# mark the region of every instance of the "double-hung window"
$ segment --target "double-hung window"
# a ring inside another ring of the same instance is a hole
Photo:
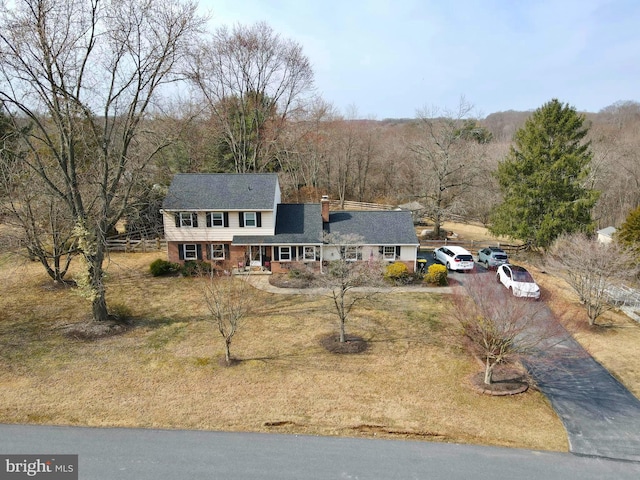
[[[256,216],[256,212],[245,212],[244,215],[244,226],[247,227],[256,227],[257,225]]]
[[[396,259],[396,247],[394,246],[384,246],[383,249],[383,259],[385,260],[392,261]]]
[[[207,227],[221,227],[225,226],[224,216],[223,212],[208,212],[207,215]]]
[[[362,255],[361,248],[356,246],[346,246],[348,247],[344,247],[344,257],[346,261],[355,261],[360,260],[362,259]]]
[[[213,260],[224,260],[225,258],[225,251],[224,244],[211,244],[210,247],[210,259]]]
[[[183,256],[184,260],[198,260],[198,245],[196,244],[184,244],[182,245],[183,249]]]
[[[314,246],[304,246],[303,251],[303,261],[315,261],[316,257],[316,247]]]
[[[262,217],[262,212],[252,211],[254,212],[239,212],[239,227],[257,227],[259,228],[263,226],[261,221]]]
[[[198,227],[198,220],[197,213],[193,212],[179,212],[175,214],[175,219],[176,227],[180,228],[184,227],[188,228],[190,227],[194,228]]]
[[[292,247],[288,246],[283,246],[279,247],[279,260],[282,261],[291,261],[292,259]]]

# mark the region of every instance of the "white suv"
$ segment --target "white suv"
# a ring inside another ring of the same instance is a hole
[[[472,254],[464,248],[457,246],[444,246],[435,249],[433,255],[434,259],[446,266],[448,270],[472,270],[474,267],[474,262]]]

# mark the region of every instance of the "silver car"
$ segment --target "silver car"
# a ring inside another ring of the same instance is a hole
[[[508,256],[503,250],[498,247],[488,247],[483,249],[478,252],[478,262],[484,265],[488,269],[492,268],[496,268],[503,264],[508,263]]]

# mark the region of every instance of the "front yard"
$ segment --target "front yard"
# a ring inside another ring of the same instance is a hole
[[[159,254],[113,254],[108,269],[108,302],[111,308],[127,311],[133,316],[136,327],[119,336],[93,341],[70,340],[63,336],[65,324],[83,321],[90,306],[70,289],[53,289],[38,265],[4,258],[0,262],[0,279],[2,283],[0,334],[0,422],[77,425],[262,431],[328,435],[409,437],[443,441],[567,451],[565,431],[544,397],[533,389],[524,394],[502,399],[478,394],[469,388],[467,378],[481,368],[458,346],[455,329],[444,314],[449,306],[447,296],[407,293],[381,294],[355,311],[346,331],[369,340],[369,349],[360,355],[332,355],[319,345],[319,337],[338,329],[329,298],[304,295],[274,295],[254,290],[256,310],[235,338],[231,351],[243,361],[229,369],[216,363],[223,350],[219,335],[211,323],[201,321],[206,313],[198,278],[152,278],[147,267]]]

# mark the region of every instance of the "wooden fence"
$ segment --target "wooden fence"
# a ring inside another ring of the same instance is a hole
[[[129,239],[116,238],[106,240],[108,251],[133,252],[167,251],[167,244],[166,240],[160,238],[152,239]]]
[[[363,202],[351,201],[344,201],[344,210],[393,210],[397,208],[397,207],[390,205]],[[331,210],[342,210],[341,202],[338,200],[330,200],[330,206]]]

